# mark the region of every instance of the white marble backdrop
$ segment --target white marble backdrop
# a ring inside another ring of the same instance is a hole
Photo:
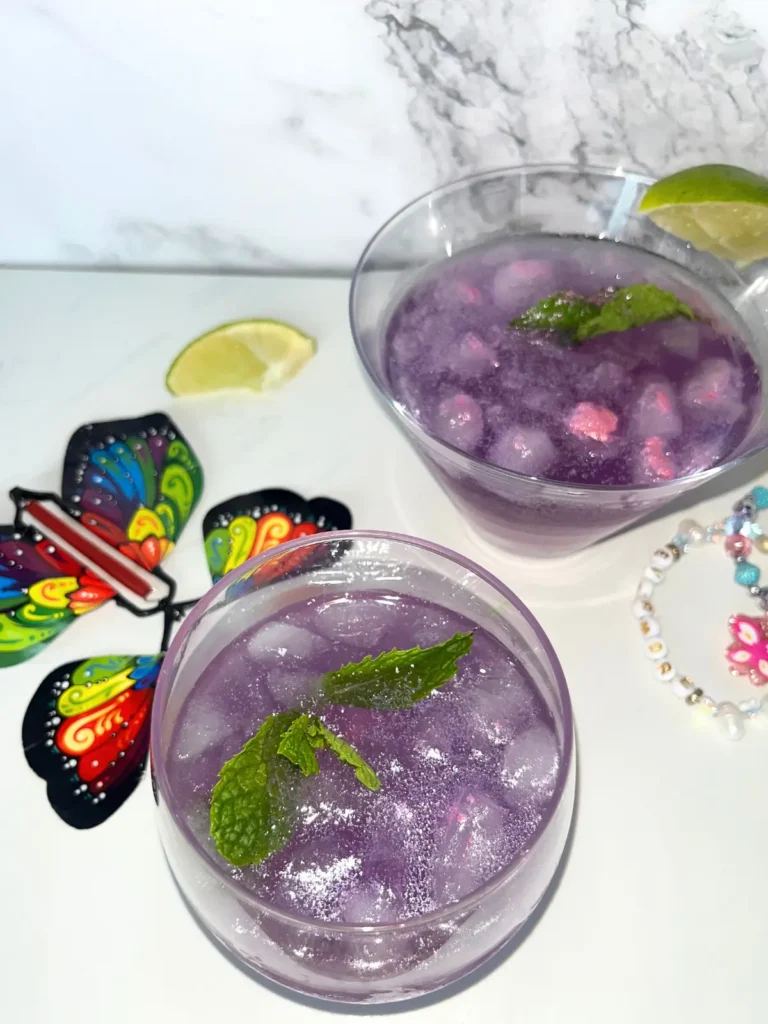
[[[768,171],[768,0],[0,0],[0,140],[2,196],[0,262],[348,269],[376,226],[410,196],[469,170],[524,161],[572,160],[631,165],[657,172],[704,160],[721,160]]]

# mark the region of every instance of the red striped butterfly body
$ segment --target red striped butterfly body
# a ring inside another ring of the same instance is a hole
[[[202,492],[202,470],[197,458],[172,421],[160,413],[136,419],[94,424],[80,428],[71,438],[65,455],[61,497],[15,488],[11,493],[18,512],[13,526],[0,526],[0,667],[11,666],[34,656],[79,617],[113,599],[139,616],[161,611],[172,600],[174,585],[161,571],[160,562],[172,550]]]

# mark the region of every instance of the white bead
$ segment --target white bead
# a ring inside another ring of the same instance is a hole
[[[636,597],[639,599],[648,599],[653,595],[654,589],[654,583],[650,580],[646,578],[643,578],[638,586],[636,593]]]
[[[738,705],[739,710],[746,716],[753,717],[761,713],[764,709],[765,703],[763,698],[756,697],[741,701],[740,701]]]
[[[658,570],[663,571],[667,570],[675,561],[673,554],[668,548],[660,548],[655,551],[651,557],[650,562],[651,567]]]
[[[737,740],[742,738],[744,734],[744,716],[737,706],[731,702],[727,701],[723,701],[718,704],[715,710],[715,716],[719,723],[724,734],[731,740]]]
[[[677,675],[676,671],[669,661],[662,661],[654,666],[657,677],[663,682],[669,682],[675,679]]]
[[[639,622],[639,626],[642,636],[647,639],[651,639],[660,636],[660,623],[654,618],[652,616],[646,615]]]
[[[640,619],[648,615],[653,614],[653,606],[649,600],[642,598],[637,598],[632,605],[632,614],[636,619]]]
[[[646,642],[645,647],[646,654],[649,659],[653,661],[660,661],[667,656],[668,650],[666,643],[659,636]]]
[[[678,533],[688,535],[691,545],[697,545],[703,543],[706,537],[706,530],[697,522],[690,518],[686,518],[679,524]]]
[[[671,689],[674,694],[681,699],[685,699],[694,688],[689,681],[685,681],[682,677],[672,680]]]
[[[655,584],[663,583],[664,577],[664,573],[660,570],[652,566],[648,566],[644,571],[643,576],[648,580]]]

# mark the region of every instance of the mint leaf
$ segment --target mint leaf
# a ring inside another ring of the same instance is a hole
[[[348,764],[354,768],[357,779],[368,789],[372,791],[378,791],[381,784],[376,773],[359,754],[355,748],[345,740],[331,731],[318,719],[313,719],[314,724],[330,750],[344,763]]]
[[[319,772],[319,765],[314,750],[325,747],[325,740],[311,729],[312,723],[317,720],[305,714],[300,714],[282,735],[278,748],[277,753],[286,758],[299,768],[305,777]]]
[[[284,756],[299,768],[305,776],[318,773],[320,767],[314,750],[327,748],[334,752],[341,761],[355,768],[356,777],[368,790],[377,791],[381,784],[377,775],[352,745],[326,727],[318,717],[303,714],[290,725],[282,737],[278,749],[278,754]]]
[[[671,292],[658,288],[655,284],[641,283],[617,290],[603,306],[598,308],[597,315],[588,321],[580,323],[576,329],[576,338],[578,342],[603,334],[624,331],[631,328],[655,322],[682,317],[691,320],[697,319],[694,311]]]
[[[566,344],[576,344],[577,333],[582,326],[594,320],[601,308],[595,303],[573,293],[559,292],[539,302],[517,318],[511,321],[510,326],[527,329],[554,330],[562,333]]]
[[[360,662],[343,666],[339,669],[325,674],[322,678],[322,693],[327,702],[383,710],[394,710],[408,708],[454,677],[457,670],[457,660],[468,653],[473,643],[473,633],[458,633],[443,643],[424,649],[417,647],[403,651],[396,649],[373,658],[369,655]]]
[[[241,751],[223,765],[212,794],[210,810],[210,832],[222,857],[235,866],[258,863],[287,844],[293,831],[290,813],[290,776],[292,771],[287,760],[277,756],[282,737],[299,716],[299,712],[274,713],[265,719],[255,736],[245,744]]]

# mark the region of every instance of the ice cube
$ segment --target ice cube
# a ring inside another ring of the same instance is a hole
[[[316,673],[309,673],[298,668],[292,668],[288,665],[284,666],[280,666],[270,669],[266,675],[266,685],[280,707],[284,708],[300,704],[311,696],[317,687],[318,681]]]
[[[388,628],[393,625],[397,617],[397,607],[396,602],[362,598],[357,599],[339,598],[322,607],[318,613],[314,624],[323,635],[331,639],[344,640],[356,646],[367,647],[377,644]]]
[[[610,396],[615,398],[616,394],[624,388],[628,380],[628,376],[626,370],[616,362],[605,360],[596,367],[587,378],[587,388],[589,392],[601,397]]]
[[[343,826],[353,826],[362,822],[370,805],[372,794],[360,785],[351,767],[334,763],[334,756],[320,751],[321,772],[300,779],[296,790],[295,803],[299,820],[304,827],[324,829],[328,826],[336,828]]]
[[[391,348],[399,364],[402,365],[414,362],[423,351],[422,337],[418,329],[401,327],[394,335],[391,342]]]
[[[687,359],[694,360],[698,358],[700,344],[701,330],[697,323],[682,319],[677,319],[673,321],[658,324],[655,328],[656,336],[665,349]]]
[[[687,449],[681,463],[680,475],[685,476],[694,474],[705,470],[717,464],[722,457],[724,449],[724,437],[692,445]]]
[[[434,296],[436,301],[442,306],[453,308],[464,306],[476,306],[482,304],[482,294],[478,288],[469,281],[450,275],[438,278],[435,284]]]
[[[432,424],[435,434],[448,443],[466,452],[471,452],[481,439],[484,428],[484,418],[482,409],[475,399],[464,393],[459,393],[443,400],[440,404]]]
[[[556,737],[552,729],[542,724],[537,724],[512,739],[504,751],[502,771],[502,781],[510,795],[510,799],[517,804],[532,802],[541,805],[549,800],[554,790],[558,772],[560,755]]]
[[[545,431],[537,428],[517,425],[504,429],[497,437],[489,450],[489,460],[494,464],[513,471],[533,476],[541,474],[553,463],[557,456],[557,452],[551,439]]]
[[[505,861],[506,847],[504,829],[506,815],[502,807],[481,791],[471,788],[465,788],[457,794],[439,827],[434,852],[434,875],[435,897],[438,904],[457,900],[471,892],[502,868]]]
[[[552,265],[548,262],[536,260],[518,260],[498,268],[494,277],[491,291],[495,305],[505,313],[519,315],[537,302],[549,296],[553,290],[553,278]]]
[[[507,722],[513,735],[527,727],[536,716],[539,705],[537,696],[532,685],[525,677],[522,672],[507,661],[500,668],[494,668],[493,663],[483,658],[485,673],[478,675],[476,682],[479,691],[485,691],[492,696],[496,705],[494,716]],[[488,703],[485,708],[492,711],[492,706]]]
[[[645,386],[633,410],[631,429],[634,436],[643,438],[653,436],[668,438],[678,437],[682,430],[682,421],[678,411],[677,400],[671,385],[663,381],[654,381]]]
[[[734,364],[723,358],[710,358],[704,360],[684,386],[682,394],[683,403],[693,411],[705,411],[711,413],[719,421],[730,424],[739,419],[745,410],[741,401],[743,381],[740,371]]]
[[[550,389],[533,387],[524,391],[522,395],[522,402],[525,407],[538,415],[547,416],[554,418],[560,411],[561,407],[561,401]]]
[[[450,764],[456,740],[455,729],[456,709],[446,717],[437,699],[429,698],[433,708],[433,714],[418,726],[413,742],[414,759],[424,767],[445,770]]]
[[[176,757],[180,760],[196,759],[207,751],[219,746],[235,732],[231,720],[220,711],[208,706],[194,707],[194,714],[184,718],[179,730],[176,746]]]
[[[636,454],[634,472],[634,483],[654,483],[674,479],[677,474],[677,468],[673,454],[664,438],[657,436],[647,437],[642,446]]]
[[[413,416],[420,423],[425,417],[425,406],[427,406],[421,380],[404,375],[398,380],[395,395],[398,404]]]
[[[608,442],[616,431],[618,424],[618,418],[616,414],[606,407],[589,402],[581,402],[572,410],[567,419],[566,424],[567,430],[575,436],[583,440],[590,440],[602,442]]]
[[[304,658],[321,653],[328,648],[327,641],[306,629],[285,622],[273,621],[268,623],[250,637],[247,643],[247,650],[252,657],[262,659],[270,656],[277,659],[288,657]]]
[[[368,881],[355,886],[349,890],[341,903],[341,919],[349,923],[372,924],[395,922],[403,916],[405,908],[403,899],[389,886],[382,882]]]
[[[469,380],[476,378],[498,367],[499,363],[493,348],[477,333],[472,330],[462,335],[455,344],[445,347],[439,355],[440,365],[452,372]]]
[[[377,728],[376,719],[377,712],[371,709],[354,707],[350,705],[331,705],[323,710],[323,719],[328,727],[333,731],[343,736],[349,742],[358,747],[364,744],[369,747],[371,741],[382,728],[380,722]]]
[[[273,900],[279,905],[296,910],[305,916],[329,920],[338,918],[342,900],[346,898],[351,888],[360,874],[361,859],[357,852],[349,852],[339,840],[339,836],[335,833],[332,837],[311,841],[302,845],[293,844],[285,861],[278,869],[278,881],[274,891]]]
[[[409,623],[414,646],[428,647],[447,640],[456,632],[454,621],[449,616],[435,608],[431,608],[427,611],[413,616]]]
[[[508,693],[505,688],[500,685],[494,689],[475,688],[468,695],[470,702],[470,710],[467,720],[468,733],[481,750],[491,746],[499,746],[507,744],[513,738],[515,721],[513,694]]]

